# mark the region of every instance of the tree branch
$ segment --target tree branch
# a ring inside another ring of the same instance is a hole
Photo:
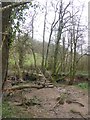
[[[30,2],[17,2],[19,3],[14,3],[1,8],[0,7],[0,11],[5,11],[5,10],[14,8],[19,6],[22,5],[29,3],[32,3]]]

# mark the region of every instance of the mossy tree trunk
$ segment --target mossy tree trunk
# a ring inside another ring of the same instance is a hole
[[[2,39],[3,43],[2,48],[2,89],[4,87],[5,81],[7,76],[8,66],[9,50],[9,45],[10,35],[9,35],[10,21],[9,23],[10,19],[11,10],[9,7],[9,9],[2,11]],[[10,2],[2,2],[2,7],[4,7],[10,4]]]

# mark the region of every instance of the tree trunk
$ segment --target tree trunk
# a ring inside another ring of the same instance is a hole
[[[45,66],[45,68],[47,68],[47,64],[49,51],[51,39],[52,34],[53,30],[51,26],[51,32],[50,33],[49,40],[46,53]]]
[[[8,9],[2,12],[2,34],[3,32],[2,37],[3,44],[2,47],[2,89],[3,89],[6,79],[7,76],[8,66],[9,50],[9,43],[10,37],[8,28],[10,27],[9,21],[10,19],[11,9]],[[10,2],[2,2],[2,7],[4,7],[10,4]],[[9,33],[6,35],[5,32]]]
[[[12,9],[13,8],[17,7],[24,4],[27,4],[29,2],[22,2],[14,4],[11,3],[13,2],[1,2],[2,4],[2,10],[1,9],[0,12],[2,11],[2,42],[3,42],[2,47],[2,88],[3,90],[4,86],[6,80],[8,68],[8,62],[9,54],[9,50],[10,36],[10,30],[9,32],[10,28],[10,24],[11,25],[10,21],[10,17]],[[5,32],[9,33],[6,35]]]
[[[44,61],[45,51],[45,37],[46,27],[46,23],[47,11],[47,3],[46,1],[46,6],[44,7],[46,7],[45,11],[44,22],[43,35],[43,42],[42,55],[42,68],[43,74],[45,71],[44,72],[44,67],[45,59]]]
[[[61,38],[62,29],[60,27],[62,26],[59,26],[57,38],[57,41],[55,47],[54,57],[54,61],[53,74],[57,73],[56,72],[57,63],[58,53],[59,46],[59,42]],[[61,23],[60,22],[60,24],[61,24]]]
[[[70,50],[71,48],[70,55],[70,80],[69,85],[72,85],[73,83],[72,76],[73,68],[72,64],[73,60],[73,47],[72,49],[73,45],[72,40],[73,39],[72,35],[72,31],[70,34],[71,34],[70,38],[71,36],[70,40],[71,38],[70,45]]]
[[[53,72],[53,74],[56,74],[57,63],[58,55],[59,44],[61,37],[63,26],[63,19],[62,12],[63,14],[62,7],[62,0],[61,0],[61,4],[59,10],[59,23],[57,35],[57,39],[55,47],[54,58]]]
[[[37,64],[36,63],[36,57],[35,52],[33,48],[33,42],[31,42],[31,49],[33,54],[34,62],[35,69]],[[32,40],[34,40],[34,17],[35,13],[32,18]]]

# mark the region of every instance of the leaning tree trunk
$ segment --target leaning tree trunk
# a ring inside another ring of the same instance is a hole
[[[9,37],[10,39],[9,35],[9,31],[8,31],[10,24],[9,22],[10,20],[11,9],[7,9],[7,10],[2,11],[2,39],[3,43],[2,48],[2,89],[3,89],[6,79],[8,68],[8,64],[9,50]],[[4,7],[10,4],[9,2],[2,2],[2,7]],[[7,35],[6,33],[7,31]]]

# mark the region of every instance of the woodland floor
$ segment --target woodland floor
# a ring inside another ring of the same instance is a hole
[[[76,86],[60,85],[60,84],[57,86],[52,87],[54,88],[44,88],[40,89],[32,88],[24,89],[20,90],[16,90],[12,93],[6,98],[5,98],[8,102],[11,108],[14,108],[18,111],[11,116],[12,117],[33,118],[81,118],[86,119],[88,116],[88,90],[86,89],[84,90]],[[34,84],[32,83],[25,83],[29,85]],[[5,117],[4,114],[3,117]]]

